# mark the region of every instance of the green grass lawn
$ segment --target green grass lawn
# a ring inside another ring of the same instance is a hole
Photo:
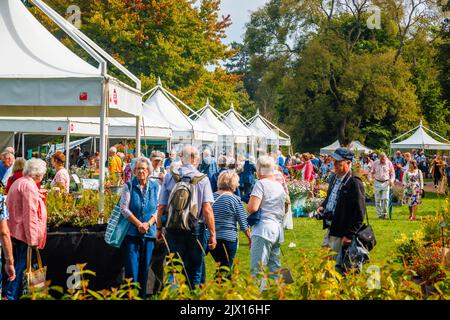
[[[427,192],[426,196],[418,209],[416,221],[408,221],[409,211],[406,205],[393,207],[392,220],[378,220],[374,206],[367,206],[370,221],[375,233],[377,241],[377,245],[371,252],[371,260],[370,264],[382,263],[386,262],[395,256],[395,240],[399,238],[401,234],[411,235],[420,228],[420,220],[427,215],[435,215],[437,211],[443,210],[445,203],[445,198],[434,193]],[[282,252],[285,254],[282,257],[282,265],[287,266],[293,269],[298,262],[298,257],[299,249],[303,249],[312,257],[319,254],[325,230],[322,229],[322,221],[310,218],[294,218],[294,230],[285,230],[285,242],[282,246]],[[247,244],[248,242],[244,234],[240,231],[239,240],[240,244],[236,255],[240,268],[241,272],[249,272],[250,268],[250,250]],[[214,262],[210,254],[206,257],[207,271],[207,277],[210,278],[213,274],[214,266]],[[294,248],[287,247],[291,242],[297,244]]]

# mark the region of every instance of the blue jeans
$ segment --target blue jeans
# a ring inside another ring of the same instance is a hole
[[[220,266],[227,266],[230,270],[233,263],[234,258],[236,254],[238,244],[237,240],[233,242],[225,240],[219,239],[218,238],[216,248],[210,252],[215,261],[216,262],[220,263]],[[228,276],[229,280],[231,277],[231,273],[229,273]]]
[[[13,253],[15,264],[16,277],[14,281],[8,283],[7,287],[6,296],[8,300],[18,300],[22,296],[24,289],[24,273],[26,269],[27,259],[27,254],[28,244],[16,239],[12,238]]]
[[[123,252],[124,265],[125,269],[125,278],[133,278],[133,282],[138,282],[141,287],[141,297],[145,298],[147,294],[147,285],[148,275],[154,247],[155,239],[143,237],[128,236],[128,234],[123,241],[121,248]]]
[[[206,228],[204,224],[198,224],[196,231],[191,233],[177,232],[167,230],[167,239],[169,247],[171,253],[175,253],[175,258],[181,258],[185,267],[185,272],[190,288],[193,289],[201,283],[202,273],[202,267],[204,259],[204,252],[207,247],[208,236],[205,230]],[[173,275],[170,275],[170,283],[173,279]]]

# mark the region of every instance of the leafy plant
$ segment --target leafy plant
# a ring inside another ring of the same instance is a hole
[[[442,247],[437,243],[433,243],[428,246],[422,246],[420,247],[417,255],[413,256],[412,261],[412,269],[415,273],[421,280],[425,284],[433,284],[442,280],[446,279],[446,273],[441,262],[442,258]]]

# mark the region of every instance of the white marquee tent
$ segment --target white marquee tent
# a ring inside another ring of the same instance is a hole
[[[95,68],[73,53],[56,38],[33,16],[20,0],[0,0],[0,116],[26,117],[47,117],[51,115],[57,117],[100,117],[100,144],[101,164],[106,163],[106,116],[136,116],[139,124],[140,116],[141,96],[139,79],[122,66],[107,53],[52,9],[40,0],[30,0],[92,57],[99,65]],[[107,74],[107,62],[111,63],[135,83],[136,88],[130,87]],[[100,170],[100,210],[103,210],[105,168],[102,164]],[[139,129],[136,134],[139,141]]]
[[[253,155],[254,155],[253,135],[251,130],[244,124],[247,120],[235,110],[233,104],[232,104],[229,110],[224,113],[220,116],[220,120],[228,126],[232,130],[234,138],[235,148],[236,149],[235,154],[238,155],[244,155],[248,152]],[[249,150],[246,148],[249,147]]]
[[[416,127],[401,135],[395,139],[391,141],[390,149],[416,149],[439,150],[450,150],[450,141],[444,138],[433,131],[423,126],[421,120],[420,125]],[[427,131],[442,139],[442,140],[446,142],[440,142],[431,137],[426,131]],[[410,136],[404,140],[398,141],[401,138],[414,131],[416,131]]]
[[[193,121],[177,106],[176,101],[193,113],[197,113],[163,87],[159,79],[157,86],[152,89],[148,92],[150,95],[143,105],[143,116],[149,118],[155,116],[155,114],[161,118],[165,119],[169,124],[172,131],[172,136],[171,145],[177,149],[181,148],[184,144],[192,144],[199,147],[206,143],[213,151],[218,140],[217,131],[211,128],[205,128]]]
[[[216,131],[218,135],[218,141],[216,154],[228,154],[232,151],[234,146],[233,131],[224,123],[219,120],[220,113],[213,108],[209,103],[209,99],[207,99],[206,105],[196,112],[196,114],[193,113],[190,117],[197,125],[203,128],[208,128],[209,131]]]
[[[362,152],[369,153],[373,151],[369,148],[365,146],[358,141],[352,141],[349,146],[349,149],[355,152],[361,153]],[[341,146],[338,140],[337,140],[330,145],[320,149],[320,154],[332,154],[337,148],[341,147]]]

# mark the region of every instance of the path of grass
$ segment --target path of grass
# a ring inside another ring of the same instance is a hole
[[[421,205],[418,210],[417,221],[408,221],[409,214],[407,206],[394,206],[391,220],[378,220],[374,206],[368,206],[369,218],[375,233],[377,240],[377,244],[371,253],[371,264],[375,263],[386,262],[395,255],[395,239],[399,238],[401,234],[411,235],[420,228],[420,220],[427,215],[434,215],[438,211],[442,210],[445,204],[444,198],[440,197],[433,193],[428,192]],[[285,230],[285,243],[281,246],[285,257],[282,257],[282,264],[293,269],[298,260],[298,249],[302,249],[306,250],[307,254],[312,256],[317,255],[320,249],[324,233],[322,229],[322,221],[309,218],[294,218],[294,230]],[[247,240],[244,234],[240,232],[239,240],[240,244],[236,256],[239,262],[241,272],[249,272],[250,266],[250,250],[247,244]],[[206,260],[207,266],[207,274],[208,278],[213,274],[214,266],[212,257],[209,254]],[[290,249],[288,246],[291,242],[296,244],[296,247]]]

